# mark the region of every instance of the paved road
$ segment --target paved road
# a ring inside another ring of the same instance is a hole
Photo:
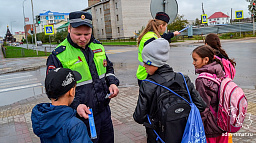
[[[122,47],[122,49],[113,47],[107,47],[109,58],[113,61],[119,61],[114,63],[116,70],[116,75],[120,78],[122,86],[120,88],[120,94],[116,98],[112,99],[110,104],[115,133],[115,142],[120,143],[142,143],[146,142],[145,130],[143,126],[134,122],[132,117],[138,96],[138,86],[136,86],[136,79],[135,74],[137,62],[136,58],[134,58],[134,53],[136,53],[136,47]],[[39,95],[30,97],[8,105],[0,107],[0,143],[16,143],[18,142],[35,143],[41,142],[34,134],[32,130],[30,116],[32,108],[38,103],[45,102],[50,102],[44,93]],[[233,134],[233,140],[235,143],[256,142],[256,117],[256,90],[251,86],[247,86],[251,88],[243,88],[249,104],[244,126],[237,134]],[[45,64],[45,58],[26,58],[24,62],[23,59],[3,59],[0,60],[0,69],[3,68],[2,73],[24,70],[31,68],[34,63],[39,63],[41,62]],[[184,47],[183,45],[179,45],[175,43],[176,48],[172,48],[173,54],[169,57],[178,61],[176,64],[172,60],[168,63],[175,66],[175,70],[187,73],[192,76],[196,76],[193,73],[193,68],[191,62],[191,57],[187,57],[190,53],[194,46],[187,47],[185,54],[188,54],[183,56],[184,60],[189,62],[185,63],[176,59],[182,58],[177,56]],[[251,40],[235,41],[234,44],[244,43],[239,46],[245,45],[249,45],[255,41],[255,39]],[[249,77],[245,78],[242,73],[236,73],[246,80],[251,79],[253,85],[255,85],[254,77],[250,78]],[[255,53],[255,49],[251,48],[248,52],[252,54]],[[234,41],[223,42],[223,45],[230,43]],[[254,72],[256,68],[252,68],[253,71],[249,71],[249,74]],[[241,58],[242,60],[246,60],[247,56]],[[36,67],[39,67],[43,65],[37,64]],[[242,67],[246,65],[246,63],[242,63]],[[180,66],[183,64],[187,65],[184,67]],[[254,56],[251,61],[255,60]],[[194,43],[191,45],[199,45]],[[120,56],[124,54],[127,56]],[[254,65],[255,61],[251,64]],[[1,52],[0,57],[1,59]]]

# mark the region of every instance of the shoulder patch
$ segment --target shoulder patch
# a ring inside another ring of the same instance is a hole
[[[52,51],[53,56],[54,55],[57,55],[62,52],[65,51],[66,47],[67,46],[60,46],[58,47]]]
[[[95,39],[94,38],[93,43],[99,44],[103,44],[101,42]]]

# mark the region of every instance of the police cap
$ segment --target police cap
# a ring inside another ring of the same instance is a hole
[[[155,19],[161,20],[166,22],[167,23],[168,23],[170,19],[168,15],[169,14],[167,14],[164,12],[158,12],[155,17]]]
[[[71,12],[69,15],[69,21],[72,27],[74,28],[78,27],[82,25],[84,25],[88,26],[92,28],[93,27],[92,24],[92,15],[90,13],[82,11],[78,11],[74,12]]]

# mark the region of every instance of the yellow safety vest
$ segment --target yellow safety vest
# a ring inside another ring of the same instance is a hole
[[[141,54],[144,47],[144,43],[148,40],[152,38],[158,39],[157,35],[153,32],[150,31],[144,35],[141,40],[139,45],[138,52],[138,59],[140,63],[138,67],[136,75],[139,80],[143,80],[146,79],[147,75],[145,68],[144,66],[143,68],[143,63],[144,65],[143,61],[142,56]]]
[[[82,51],[81,50],[81,49],[73,47],[68,41],[66,38],[58,47],[64,45],[66,46],[64,51],[56,55],[56,56],[62,64],[63,68],[68,68],[72,70],[76,71],[80,73],[82,77],[83,78],[76,83],[78,83],[77,86],[92,83],[92,78],[88,64]],[[101,78],[105,77],[106,71],[106,67],[103,65],[107,63],[106,59],[105,50],[103,46],[100,44],[94,43],[92,41],[88,47],[93,51],[94,51],[94,55],[93,59],[96,67],[99,78]]]

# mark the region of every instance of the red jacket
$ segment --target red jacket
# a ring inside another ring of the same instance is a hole
[[[217,112],[218,105],[219,103],[218,96],[218,92],[219,86],[214,82],[207,79],[201,78],[197,78],[195,84],[196,84],[196,88],[199,93],[206,103],[207,105],[207,107],[204,112],[201,112],[201,115],[204,125],[206,137],[208,137],[208,138],[220,136],[223,132],[223,131],[218,128],[216,119],[212,113],[209,108],[210,106],[211,105],[213,109]],[[224,73],[220,64],[214,62],[207,65],[206,65],[199,69],[196,69],[196,73],[201,74],[199,73],[206,72],[213,74],[216,74],[218,78],[223,77],[224,77]]]

